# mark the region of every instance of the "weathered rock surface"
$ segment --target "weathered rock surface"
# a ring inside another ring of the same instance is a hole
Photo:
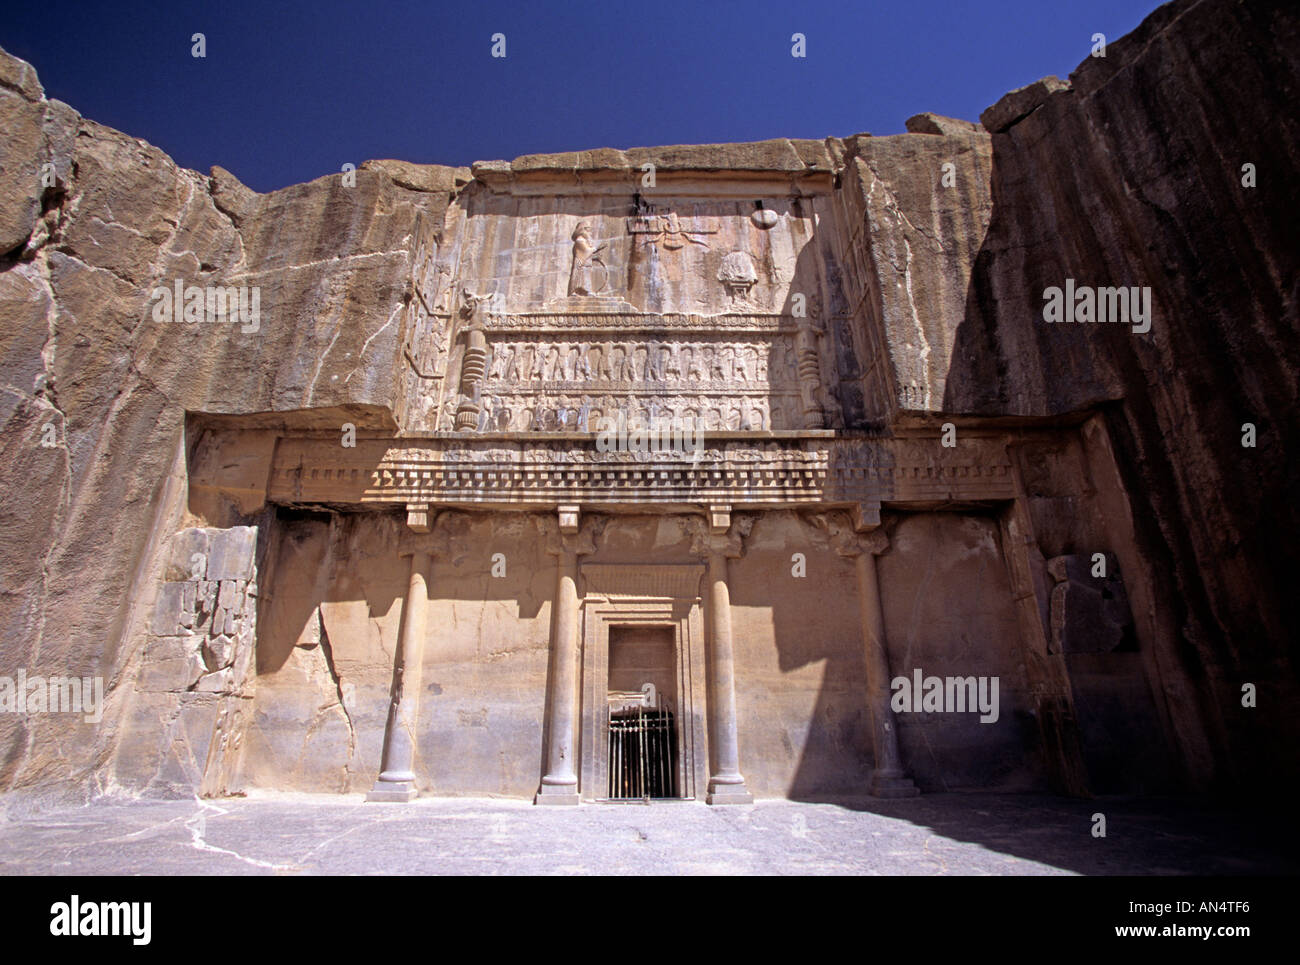
[[[471,167],[472,175],[489,183],[515,179],[537,172],[549,173],[557,170],[624,175],[634,172],[640,178],[644,165],[652,164],[656,171],[673,172],[685,171],[830,172],[835,165],[829,138],[826,142],[803,139],[784,139],[732,144],[684,145],[633,148],[622,150],[606,148],[588,151],[522,156],[510,161],[479,161]]]
[[[930,112],[923,112],[907,119],[905,126],[909,133],[940,135],[962,135],[986,133],[980,124],[960,119],[952,118]]]
[[[184,469],[182,441],[185,412],[282,413],[281,421],[297,419],[304,409],[323,409],[328,424],[391,425],[402,313],[420,246],[433,247],[456,169],[377,165],[355,173],[356,187],[344,187],[342,174],[260,196],[218,167],[210,177],[179,168],[155,147],[87,120],[57,101],[45,101],[31,66],[0,52],[0,311],[0,425],[4,440],[0,484],[7,495],[0,513],[0,633],[6,666],[37,672],[102,675],[114,694],[139,655],[117,649],[143,625],[159,556],[152,534],[179,529],[186,507],[166,481]],[[52,714],[24,722],[7,713],[0,721],[0,785],[83,789],[91,765],[115,753],[109,724],[92,740],[90,730]],[[156,322],[154,288],[171,288],[178,279],[185,285],[245,286],[260,290],[260,324]],[[42,171],[55,173],[54,187],[42,186]]]
[[[963,320],[970,273],[986,229],[990,212],[990,137],[974,128],[970,133],[945,135],[909,134],[884,138],[854,137],[845,142],[842,200],[862,229],[848,241],[852,256],[846,280],[848,306],[863,317],[866,331],[879,333],[863,383],[867,421],[885,424],[901,411],[939,411],[955,333]]]
[[[1109,44],[1106,58],[1087,58],[1071,76],[1071,90],[1039,88],[1037,110],[999,108],[982,119],[993,135],[993,218],[974,264],[964,322],[957,333],[941,407],[951,412],[1049,417],[1104,405],[1145,554],[1159,574],[1156,607],[1166,659],[1191,675],[1187,689],[1163,694],[1178,724],[1184,757],[1231,780],[1267,779],[1282,762],[1293,774],[1300,735],[1296,696],[1296,643],[1300,638],[1300,602],[1291,585],[1299,566],[1300,428],[1300,253],[1294,215],[1300,208],[1300,21],[1292,4],[1199,1],[1162,5],[1132,33]],[[1069,278],[1088,286],[1150,286],[1153,318],[1148,335],[1117,324],[1045,324],[1043,292]],[[1260,688],[1257,708],[1242,708],[1242,687],[1249,682]],[[1256,426],[1257,446],[1242,447],[1245,423]],[[1255,188],[1242,185],[1247,163],[1258,173]]]
[[[999,134],[1036,110],[1054,94],[1070,91],[1070,85],[1053,75],[1041,79],[1033,83],[1009,92],[981,114],[981,124],[986,131]]]

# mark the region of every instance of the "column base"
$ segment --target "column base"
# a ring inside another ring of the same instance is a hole
[[[534,799],[534,805],[552,805],[575,806],[579,804],[579,796],[576,783],[568,784],[548,784],[544,780],[539,787]]]
[[[742,781],[741,783],[727,784],[710,783],[706,797],[706,803],[713,806],[726,805],[740,805],[753,804],[754,800],[753,796]]]
[[[372,788],[368,793],[365,800],[369,802],[389,802],[404,803],[415,799],[418,795],[418,791],[412,782],[408,781],[391,782],[377,780]]]
[[[911,779],[901,774],[893,775],[874,773],[870,783],[870,794],[874,797],[887,799],[896,798],[909,798],[918,796],[922,793],[914,784]]]
[[[565,806],[577,806],[580,801],[579,795],[573,787],[551,786],[543,785],[535,795],[534,804],[548,806],[554,805]]]

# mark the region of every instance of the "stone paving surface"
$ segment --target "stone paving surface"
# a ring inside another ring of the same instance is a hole
[[[0,874],[529,874],[818,874],[921,875],[1191,874],[1298,873],[1300,862],[1285,818],[1216,809],[1203,803],[1153,800],[1078,800],[1035,795],[937,794],[910,800],[807,803],[773,800],[740,807],[713,808],[695,802],[539,808],[521,800],[427,797],[408,804],[366,804],[357,796],[262,794],[245,798],[177,801],[130,800],[30,813],[15,799],[0,800]],[[1107,817],[1107,837],[1093,838],[1091,815],[1099,811]]]

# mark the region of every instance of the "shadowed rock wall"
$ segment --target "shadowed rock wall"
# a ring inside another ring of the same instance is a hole
[[[1084,60],[1067,84],[1041,84],[1011,95],[983,115],[992,136],[992,219],[972,272],[964,323],[958,329],[941,405],[948,412],[987,415],[1049,416],[1103,406],[1143,553],[1155,580],[1156,647],[1190,680],[1190,690],[1166,694],[1185,766],[1198,782],[1272,782],[1280,769],[1295,774],[1300,724],[1295,708],[1300,609],[1292,583],[1300,567],[1296,538],[1300,528],[1300,397],[1300,238],[1295,219],[1300,209],[1300,21],[1294,3],[1204,1],[1165,4],[1100,57]],[[1090,286],[1150,286],[1152,293],[1152,330],[1139,336],[1124,324],[1046,324],[1043,291],[1068,279]],[[1242,708],[1242,685],[1258,686],[1258,707]],[[1256,426],[1257,447],[1242,447],[1244,422]],[[1253,164],[1258,186],[1242,186],[1245,164]]]

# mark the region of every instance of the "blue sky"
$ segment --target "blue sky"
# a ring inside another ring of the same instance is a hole
[[[205,172],[217,163],[262,192],[338,171],[343,163],[382,157],[449,164],[576,149],[902,132],[907,116],[926,110],[974,120],[1006,91],[1052,73],[1065,77],[1088,55],[1094,32],[1113,40],[1134,28],[1157,4],[1152,0],[1018,0],[801,3],[796,0],[573,2],[280,3],[235,0],[219,4],[9,4],[0,26],[0,47],[35,64],[48,96],[66,101],[86,116],[156,144],[182,165]],[[791,57],[791,35],[806,35],[806,58]],[[205,33],[206,58],[191,57],[193,33]],[[506,58],[490,56],[494,33],[506,35]]]

